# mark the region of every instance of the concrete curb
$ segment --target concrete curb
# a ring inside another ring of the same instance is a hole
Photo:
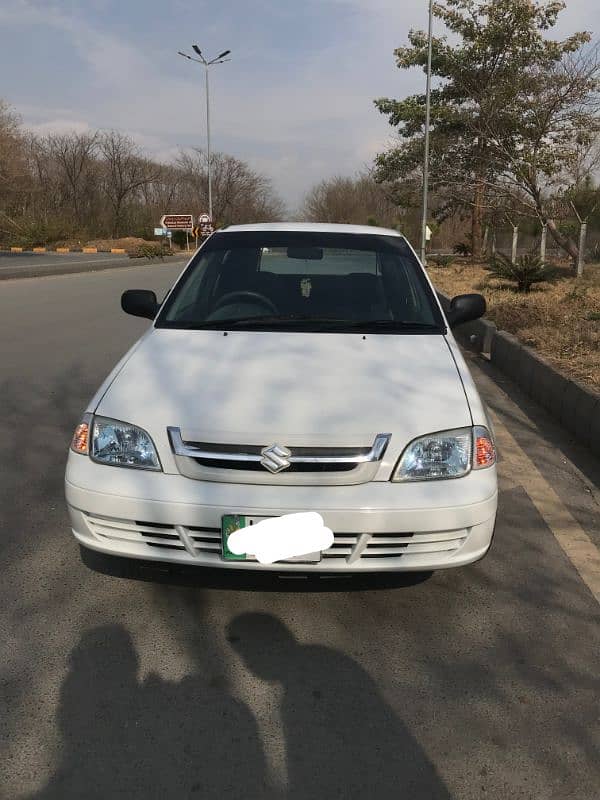
[[[125,254],[129,252],[126,248],[109,248],[87,247],[58,247],[54,248],[50,247],[28,247],[12,246],[7,248],[0,248],[0,254],[5,253],[55,253],[59,254],[72,253],[98,253]],[[173,251],[176,252],[186,252],[184,251]]]
[[[595,455],[600,456],[600,393],[571,378],[560,371],[533,349],[523,344],[513,335],[504,331],[499,331],[493,323],[483,319],[458,326],[453,332],[455,337],[463,347],[483,355],[511,379],[533,400],[542,406],[563,427],[571,433],[576,440],[590,449]],[[438,292],[441,305],[447,311],[450,299]]]
[[[79,253],[87,251],[82,247],[55,247],[30,247],[12,246],[8,248],[0,248],[0,254],[5,253],[59,253]],[[109,249],[91,249],[87,252],[104,252],[108,253],[113,251]]]
[[[43,246],[35,247],[30,247],[12,246],[9,248],[0,248],[0,253],[55,253],[113,253],[122,254],[128,252],[125,248],[104,248],[81,246],[83,247],[47,247]]]

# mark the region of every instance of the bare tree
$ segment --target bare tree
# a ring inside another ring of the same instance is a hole
[[[248,164],[232,156],[221,153],[212,153],[211,158],[212,188],[213,196],[213,214],[218,224],[229,224],[233,222],[247,222],[280,219],[284,212],[283,204],[274,191],[268,178],[252,170]],[[194,206],[201,211],[207,211],[207,160],[205,151],[197,148],[190,151],[182,151],[176,162],[190,193],[195,201]]]
[[[363,172],[354,177],[335,176],[322,181],[311,188],[304,199],[301,215],[309,221],[366,224],[393,225],[397,223],[399,214],[398,208],[388,196],[385,187],[375,182],[370,172]]]
[[[123,217],[127,202],[145,186],[157,179],[157,166],[143,157],[140,149],[131,137],[114,130],[101,133],[98,139],[98,145],[103,167],[102,187],[110,206],[112,218],[111,225],[111,235],[116,239],[125,227]]]
[[[82,226],[89,220],[90,201],[93,195],[97,176],[97,164],[96,157],[98,146],[98,133],[72,133],[49,135],[44,141],[47,156],[55,162],[61,187],[65,210],[71,214],[75,225]]]
[[[29,174],[26,142],[25,137],[20,127],[20,120],[7,103],[0,99],[0,231],[13,231],[15,223],[13,218],[19,216],[23,211],[26,193],[29,187]]]
[[[182,152],[176,163],[166,164],[149,159],[131,137],[117,131],[52,134],[40,137],[22,128],[18,116],[0,99],[0,239],[3,243],[40,244],[75,238],[80,241],[95,236],[118,236],[123,234],[148,236],[162,214],[167,212],[198,213],[206,211],[207,187],[206,155],[202,150]],[[267,178],[242,161],[226,154],[217,153],[212,157],[217,223],[275,220],[283,217],[284,207]]]

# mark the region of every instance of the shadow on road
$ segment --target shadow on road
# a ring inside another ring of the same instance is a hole
[[[319,645],[302,645],[282,622],[272,615],[261,613],[244,613],[236,617],[228,626],[228,639],[241,656],[249,670],[262,680],[282,684],[283,698],[280,712],[287,755],[288,791],[287,798],[301,800],[323,800],[327,798],[369,798],[403,800],[450,800],[450,796],[432,763],[401,721],[380,695],[374,682],[356,661],[335,649]]]
[[[154,674],[141,681],[138,676],[138,658],[129,634],[120,624],[93,628],[85,633],[69,657],[69,672],[61,688],[58,720],[63,742],[61,764],[44,789],[33,796],[36,800],[106,800],[113,797],[136,798],[259,798],[271,796],[265,784],[265,766],[256,723],[250,710],[204,674],[189,675],[179,682],[170,682]]]
[[[251,710],[227,691],[226,682],[211,680],[201,670],[175,683],[153,674],[140,681],[138,658],[129,633],[120,625],[100,626],[87,631],[69,656],[69,671],[61,690],[58,718],[63,741],[61,762],[46,786],[30,800],[65,800],[120,797],[135,798],[296,798],[306,800],[332,798],[393,798],[397,800],[450,800],[450,795],[422,749],[380,695],[371,677],[351,658],[329,647],[300,644],[282,622],[269,614],[247,613],[236,616],[227,628],[227,638],[252,674],[262,681],[283,685],[281,716],[287,759],[287,788],[278,791],[269,785],[258,727]]]

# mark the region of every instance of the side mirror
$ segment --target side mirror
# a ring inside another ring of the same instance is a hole
[[[451,329],[463,323],[477,319],[484,315],[486,308],[486,302],[484,297],[479,294],[473,293],[455,296],[451,301],[446,316]]]
[[[153,291],[147,290],[126,290],[121,297],[121,306],[122,310],[129,314],[154,320],[159,308],[156,295]]]

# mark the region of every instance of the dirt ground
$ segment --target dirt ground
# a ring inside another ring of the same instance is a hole
[[[488,306],[487,317],[502,329],[514,334],[524,343],[536,349],[567,374],[600,390],[600,264],[587,265],[583,279],[574,278],[567,267],[560,267],[558,276],[553,282],[534,285],[530,293],[518,293],[510,284],[491,278],[482,264],[456,263],[448,267],[430,266],[428,272],[435,286],[447,296],[470,292],[479,292],[485,296]]]

